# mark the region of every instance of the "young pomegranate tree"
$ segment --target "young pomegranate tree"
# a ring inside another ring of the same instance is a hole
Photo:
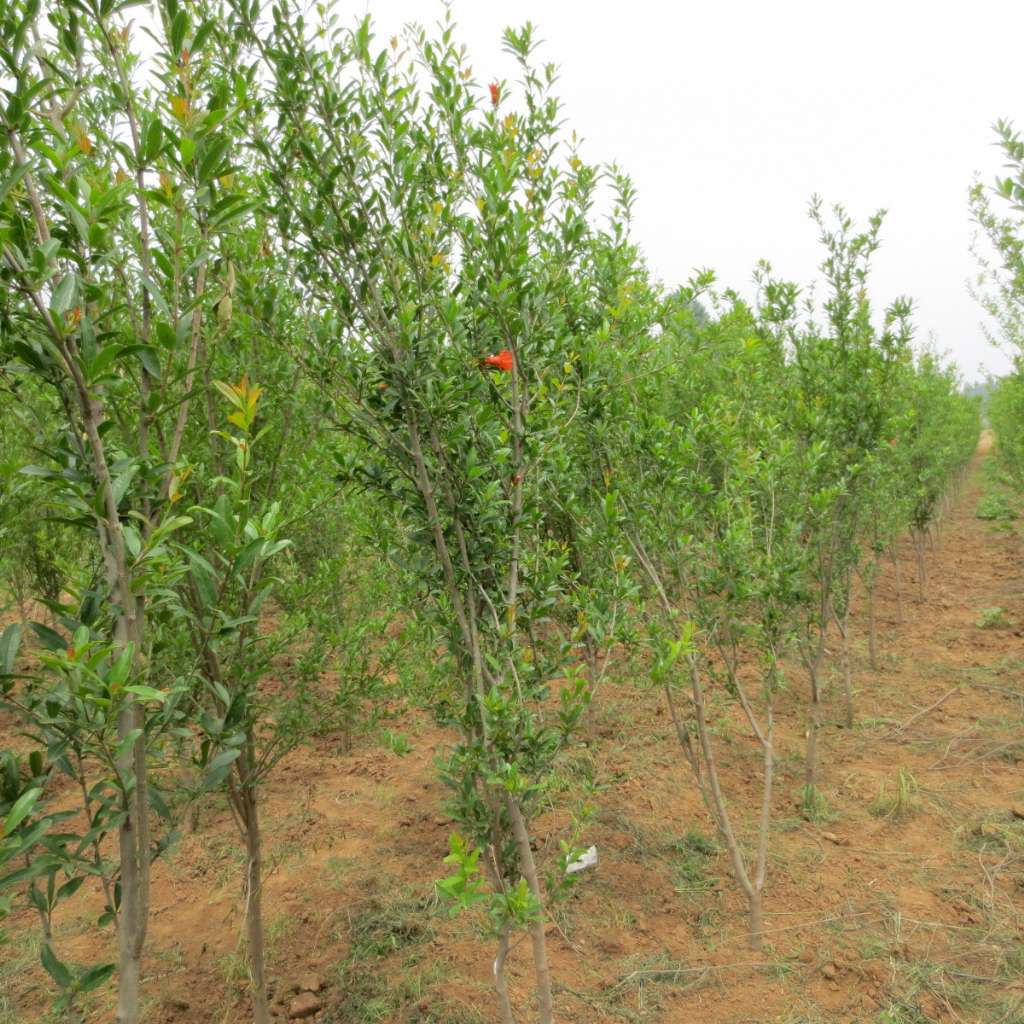
[[[332,424],[358,441],[341,461],[342,478],[373,491],[400,513],[406,538],[401,560],[418,579],[424,607],[442,628],[456,694],[445,694],[460,737],[444,773],[464,836],[452,841],[459,872],[446,890],[463,903],[475,902],[483,876],[498,951],[494,971],[501,1016],[506,1024],[516,1018],[505,969],[514,930],[523,926],[531,938],[538,1018],[549,1023],[554,1012],[545,934],[546,889],[533,847],[532,824],[556,755],[583,710],[584,680],[563,686],[557,706],[547,701],[550,679],[566,675],[552,657],[537,658],[553,610],[562,602],[571,573],[565,548],[548,528],[563,455],[581,400],[574,339],[576,303],[567,303],[592,232],[587,220],[597,174],[558,142],[559,106],[552,93],[553,67],[535,68],[533,30],[507,31],[504,43],[522,81],[517,91],[498,78],[481,87],[445,20],[437,39],[415,29],[375,51],[368,21],[348,32],[329,11],[314,25],[287,4],[275,6],[271,24],[263,26],[259,4],[234,3],[237,27],[265,68],[267,138],[258,143],[280,241],[282,268],[307,295],[307,312],[298,354]],[[551,873],[553,892],[563,888],[564,867]]]
[[[995,381],[986,409],[987,416],[996,434],[1000,461],[1019,487],[1024,485],[1024,139],[1011,122],[999,120],[994,127],[1004,159],[1004,172],[990,188],[976,182],[970,191],[970,211],[979,228],[980,239],[972,248],[979,267],[977,282],[972,291],[994,326],[988,333],[989,339],[1010,356],[1014,369]]]
[[[643,431],[627,429],[617,448],[610,450],[617,487],[607,495],[649,588],[646,632],[652,651],[651,679],[664,693],[681,750],[730,859],[734,876],[749,905],[749,943],[755,950],[764,946],[763,894],[767,878],[775,771],[774,704],[783,682],[782,660],[793,639],[800,611],[809,597],[805,583],[808,559],[802,536],[808,512],[802,489],[812,459],[821,457],[821,451],[801,452],[772,411],[772,397],[783,372],[781,349],[752,337],[753,319],[739,304],[722,321],[693,333],[672,331],[663,343],[676,357],[647,393],[641,407],[659,412],[639,418]],[[722,775],[715,736],[725,716],[738,716],[760,753],[746,771],[760,778],[761,796],[751,829]]]
[[[215,26],[202,3],[184,10],[173,0],[157,4],[152,58],[141,62],[122,1],[73,0],[57,6],[17,0],[0,14],[4,146],[0,148],[0,270],[5,292],[1,346],[3,367],[27,405],[47,404],[34,443],[39,465],[25,469],[46,482],[56,513],[82,537],[84,567],[58,617],[59,630],[38,631],[50,650],[43,675],[9,697],[32,731],[51,744],[52,766],[80,782],[89,826],[84,847],[107,890],[106,920],[116,923],[119,948],[117,1021],[132,1024],[139,1019],[141,968],[148,921],[150,862],[163,846],[152,825],[151,810],[164,807],[150,780],[150,752],[175,717],[174,668],[162,662],[172,589],[181,568],[169,538],[191,522],[177,513],[188,428],[203,357],[229,320],[213,281],[214,249],[250,204],[232,179],[233,96],[222,70],[205,53]],[[109,864],[100,840],[108,831],[117,835],[116,856]]]
[[[860,544],[866,501],[873,479],[869,468],[884,444],[894,399],[891,383],[909,356],[909,303],[901,299],[886,313],[886,329],[880,334],[873,324],[867,288],[872,256],[878,248],[883,212],[872,217],[866,230],[857,232],[853,220],[840,205],[833,208],[834,224],[829,224],[817,197],[809,208],[827,255],[820,266],[827,286],[821,326],[813,321],[813,310],[805,323],[799,323],[798,288],[764,277],[759,334],[783,342],[787,351],[787,385],[780,396],[786,419],[800,449],[820,448],[821,456],[813,461],[813,475],[805,481],[813,515],[808,517],[804,539],[812,558],[808,579],[815,600],[807,605],[797,644],[809,681],[804,789],[805,812],[814,816],[822,809],[818,783],[818,739],[824,720],[826,642],[833,621],[839,628],[844,667],[849,665],[847,641],[852,582],[861,557]],[[848,719],[852,712],[852,676],[843,670]]]
[[[926,540],[937,523],[943,496],[976,447],[977,431],[977,404],[961,394],[956,369],[952,366],[944,365],[934,353],[925,351],[917,359],[907,393],[910,417],[904,445],[906,484],[910,500],[909,525],[914,538],[918,570],[918,599],[924,602],[927,592]]]
[[[260,628],[259,614],[276,581],[267,573],[272,559],[289,545],[278,537],[282,510],[276,501],[262,507],[254,495],[257,474],[253,453],[266,433],[255,429],[262,389],[243,378],[237,385],[215,383],[229,403],[228,428],[219,435],[233,451],[230,476],[220,478],[221,492],[215,504],[190,508],[190,514],[207,525],[208,546],[202,551],[183,547],[189,570],[181,587],[182,611],[192,636],[197,681],[192,693],[200,712],[194,717],[200,732],[200,760],[206,788],[222,787],[245,848],[244,895],[247,955],[250,973],[254,1024],[268,1024],[270,1017],[266,986],[262,908],[263,857],[258,794],[260,784],[297,738],[286,709],[262,694],[260,684],[268,668],[269,652]]]

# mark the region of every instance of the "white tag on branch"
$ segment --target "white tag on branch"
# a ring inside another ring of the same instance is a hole
[[[567,863],[566,868],[566,874],[572,874],[580,872],[585,869],[596,865],[598,861],[597,845],[592,845],[577,858]]]

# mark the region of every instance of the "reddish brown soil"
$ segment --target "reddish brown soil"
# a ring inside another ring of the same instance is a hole
[[[821,755],[823,789],[835,817],[819,824],[802,820],[795,804],[801,780],[803,676],[794,668],[779,718],[779,774],[766,905],[769,946],[759,955],[745,948],[745,910],[723,854],[713,854],[687,873],[676,841],[693,829],[713,834],[656,692],[632,687],[628,663],[602,692],[595,718],[597,739],[567,766],[559,808],[589,800],[598,810],[583,839],[598,846],[600,860],[548,926],[558,1022],[660,1021],[714,1024],[876,1021],[899,1024],[939,1021],[1024,1021],[1024,957],[1014,951],[1021,938],[1024,852],[1024,802],[1022,700],[993,687],[1024,691],[1024,573],[1018,529],[999,530],[974,516],[984,485],[985,447],[935,539],[926,604],[912,600],[914,555],[909,540],[901,545],[904,621],[897,622],[893,566],[886,564],[879,587],[880,670],[867,667],[863,601],[855,611],[853,628],[858,724],[852,732],[831,724],[824,730]],[[264,901],[276,1010],[302,973],[315,970],[325,981],[321,1019],[335,1024],[430,1021],[447,1024],[497,1021],[490,979],[493,947],[473,918],[447,919],[430,900],[433,879],[443,876],[449,828],[433,761],[450,740],[423,713],[409,713],[394,727],[413,743],[406,757],[365,745],[343,756],[328,739],[295,751],[279,768],[265,790],[263,811],[271,869]],[[238,1024],[248,1019],[240,950],[240,853],[235,829],[222,805],[210,804],[198,828],[155,867],[145,986],[148,1024]],[[738,718],[726,715],[717,741],[728,791],[747,836],[759,796],[758,753]],[[33,953],[17,971],[1,968],[1,1023],[43,1021],[48,987]],[[58,923],[57,946],[64,957],[81,963],[111,956],[113,939],[94,929],[95,905],[77,899]],[[892,793],[900,767],[909,770],[919,787],[912,815],[902,820],[871,813],[882,786]],[[530,943],[521,942],[510,959],[511,986],[523,1021],[532,1020]],[[539,823],[543,859],[564,835],[569,813],[551,811]],[[1005,608],[1008,628],[979,628],[982,609]],[[95,1000],[88,1021],[112,1020],[110,991]],[[34,920],[19,912],[12,929],[28,938]],[[952,690],[940,707],[899,728]],[[828,711],[840,718],[837,691]]]

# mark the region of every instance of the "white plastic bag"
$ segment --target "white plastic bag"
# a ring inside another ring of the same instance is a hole
[[[569,862],[566,866],[566,874],[574,874],[596,865],[598,861],[597,845],[592,845],[577,858]]]

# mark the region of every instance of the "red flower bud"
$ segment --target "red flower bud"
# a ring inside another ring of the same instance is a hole
[[[506,349],[502,349],[499,353],[487,356],[483,361],[485,365],[495,368],[503,372],[510,372],[513,368],[514,362],[514,358],[510,350]]]
[[[488,86],[492,105],[497,106],[500,98],[500,91],[498,83],[492,83]]]

